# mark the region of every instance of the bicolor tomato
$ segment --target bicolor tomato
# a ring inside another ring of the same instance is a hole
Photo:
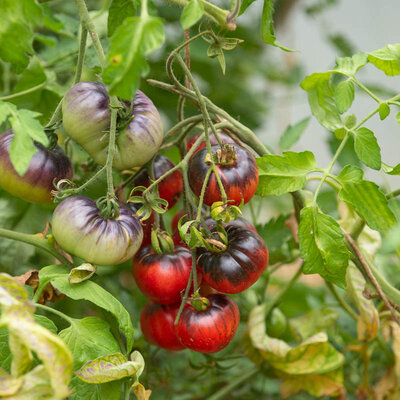
[[[181,343],[176,335],[174,322],[178,313],[180,303],[169,305],[161,305],[149,300],[141,312],[140,321],[141,328],[144,336],[149,342],[167,350],[177,351],[185,348]]]
[[[222,294],[212,294],[207,297],[209,304],[208,308],[204,311],[197,310],[190,304],[186,304],[176,327],[176,333],[181,343],[186,347],[192,350],[204,353],[214,353],[219,351],[226,347],[232,340],[237,330],[240,320],[240,314],[237,304],[229,296]]]
[[[109,108],[110,100],[106,85],[99,82],[79,82],[70,89],[64,98],[62,107],[63,113],[63,125],[66,133],[74,140],[81,145],[98,164],[105,165],[107,159],[111,113]],[[113,163],[113,167],[121,170],[141,166],[150,160],[158,150],[163,140],[163,126],[158,111],[150,99],[142,91],[137,91],[133,104],[132,114],[124,120],[118,119],[117,124],[116,150]],[[123,103],[129,108],[129,102]]]
[[[14,135],[12,130],[9,130],[0,135],[0,187],[15,196],[30,202],[41,203],[47,203],[52,202],[51,191],[55,189],[54,184],[61,179],[72,179],[73,173],[73,167],[71,162],[62,149],[58,146],[51,150],[49,150],[39,144],[34,144],[38,151],[32,156],[27,172],[21,177],[15,170],[10,160],[9,151],[10,145]]]
[[[185,289],[189,279],[192,263],[192,256],[191,252],[188,248],[177,245],[172,253],[156,254],[151,245],[141,249],[133,259],[132,270],[133,275],[138,286],[142,293],[148,298],[160,304],[166,305],[176,303],[181,300],[181,294]]]
[[[118,218],[105,218],[100,215],[100,211],[94,201],[84,196],[73,196],[62,201],[55,209],[52,220],[52,232],[58,244],[66,251],[83,259],[88,262],[99,265],[112,265],[119,264],[131,258],[138,251],[143,239],[143,231],[139,220],[133,216],[131,210],[124,205],[120,205]]]
[[[268,250],[264,240],[256,233],[244,227],[229,225],[226,228],[227,238],[228,242],[225,251],[219,252],[212,252],[203,248],[198,249],[199,256],[197,261],[202,273],[204,282],[220,292],[233,294],[242,292],[256,282],[265,269],[268,263]]]
[[[250,200],[256,191],[259,179],[258,174],[258,168],[254,157],[250,152],[236,144],[229,145],[234,147],[237,159],[228,164],[216,164],[216,167],[230,204],[239,205],[243,199],[245,204]],[[207,149],[203,148],[193,155],[189,162],[188,175],[190,186],[195,195],[199,197],[201,192],[202,186],[211,165],[206,161]],[[209,178],[204,197],[204,204],[211,206],[214,202],[222,200],[220,191],[216,177],[213,171]],[[217,150],[221,148],[217,144],[211,147],[214,156]]]
[[[233,139],[228,135],[220,131],[217,131],[217,132],[222,143],[236,143],[234,139]],[[187,152],[191,149],[193,145],[196,141],[199,138],[200,134],[196,134],[191,137],[187,140],[186,145]],[[218,142],[214,134],[210,134],[210,144],[212,145],[216,145],[219,143]],[[206,142],[204,139],[199,145],[195,151],[195,153],[201,149],[206,147]]]
[[[183,180],[181,170],[176,170],[158,183],[159,197],[166,200],[168,203],[168,208],[172,208],[177,202],[182,194],[183,188]],[[165,156],[156,156],[153,165],[154,175],[154,179],[157,179],[176,165]],[[135,186],[143,186],[148,187],[150,184],[150,178],[147,171],[145,169],[135,178],[134,183]]]

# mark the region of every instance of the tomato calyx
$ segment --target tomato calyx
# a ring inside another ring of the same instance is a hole
[[[228,204],[221,201],[214,202],[211,207],[211,216],[213,220],[218,221],[222,221],[223,223],[227,223],[238,218],[238,216],[242,214],[241,208],[242,208],[244,203],[242,198],[242,201],[239,206]]]
[[[189,302],[194,309],[198,311],[206,311],[210,306],[210,301],[205,297],[200,296],[197,291],[191,298],[189,301]]]
[[[148,192],[146,186],[135,186],[131,191],[130,195],[128,199],[128,203],[143,204],[138,210],[136,214],[142,221],[144,221],[151,217],[153,211],[159,214],[164,214],[168,209],[168,202],[164,199],[160,198],[152,191]],[[142,193],[142,196],[138,195],[138,193]]]
[[[107,196],[105,196],[100,198],[96,201],[96,205],[100,212],[100,215],[105,219],[117,219],[119,216],[119,205],[115,198],[110,198]]]
[[[156,254],[160,254],[173,253],[174,249],[174,243],[172,237],[165,231],[163,231],[158,228],[154,228],[151,233],[151,242],[153,249]]]
[[[238,158],[236,152],[235,147],[228,144],[224,144],[221,148],[216,149],[214,156],[209,153],[208,152],[205,158],[205,163],[210,164],[213,162],[217,165],[230,166],[236,164]]]

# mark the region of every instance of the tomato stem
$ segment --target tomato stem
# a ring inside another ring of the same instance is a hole
[[[39,308],[52,313],[58,316],[66,321],[70,324],[74,323],[73,322],[73,319],[68,316],[60,311],[42,304],[36,303],[34,307]]]
[[[176,318],[174,322],[174,325],[177,325],[179,321],[181,315],[185,304],[187,302],[190,289],[193,279],[193,269],[192,267],[190,274],[188,282],[179,308]]]

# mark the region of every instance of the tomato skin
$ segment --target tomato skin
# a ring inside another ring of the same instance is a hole
[[[108,151],[108,140],[106,131],[109,131],[111,115],[109,108],[110,99],[105,85],[98,82],[79,82],[70,89],[64,98],[62,107],[63,113],[63,125],[66,132],[71,138],[81,145],[98,164],[105,165]],[[141,91],[136,92],[132,114],[134,117],[128,126],[117,132],[115,157],[113,163],[113,167],[121,170],[141,166],[150,160],[158,150],[163,140],[163,127],[159,113],[150,99]]]
[[[112,218],[106,219],[102,217],[94,201],[84,196],[72,196],[60,202],[53,213],[52,224],[52,232],[58,244],[67,251],[93,264],[100,265],[114,265],[119,264],[129,259],[139,250],[143,237],[143,231],[139,221],[133,215],[130,209],[121,204],[118,218]]]
[[[176,170],[161,181],[158,185],[159,197],[166,200],[168,203],[168,209],[172,208],[177,202],[182,195],[183,187],[183,178],[180,170]],[[153,165],[154,169],[154,179],[157,179],[176,165],[165,156],[156,156]],[[134,179],[134,186],[143,186],[148,187],[150,184],[150,178],[147,171],[143,171]]]
[[[257,188],[259,179],[258,174],[258,168],[254,156],[248,151],[238,145],[233,144],[236,150],[237,160],[233,165],[216,165],[220,177],[230,204],[239,205],[242,200],[246,203],[252,198]],[[207,173],[210,166],[204,161],[208,150],[204,148],[198,151],[189,161],[188,176],[190,186],[193,192],[199,197],[201,192],[202,186]],[[222,200],[217,180],[214,172],[212,171],[205,191],[204,204],[211,206],[214,202]],[[215,154],[216,150],[220,148],[217,144],[212,147],[212,153]]]
[[[227,226],[237,226],[248,229],[256,233],[257,233],[257,231],[255,227],[248,221],[246,219],[239,216],[236,220],[229,221],[228,223],[223,223],[223,225],[226,229]],[[210,217],[209,217],[204,220],[211,231],[215,226],[216,228],[216,221],[214,220]]]
[[[217,131],[222,142],[223,143],[236,143],[234,139],[233,139],[228,135],[220,131]],[[196,134],[191,137],[187,140],[186,147],[186,151],[188,152],[192,147],[196,140],[199,138],[200,134]],[[212,145],[216,145],[219,143],[218,142],[214,134],[210,134],[210,144]],[[206,140],[204,139],[200,144],[195,151],[195,153],[201,149],[206,147]]]
[[[208,309],[204,311],[198,311],[191,304],[186,304],[176,327],[176,333],[181,343],[186,347],[197,352],[208,353],[214,353],[219,351],[226,347],[232,340],[237,330],[240,320],[240,314],[237,304],[230,297],[223,294],[212,294],[207,297],[210,303]]]
[[[9,148],[14,135],[13,130],[9,130],[0,135],[0,186],[5,190],[14,196],[19,197],[27,201],[37,203],[48,203],[52,202],[51,192],[54,188],[53,181],[57,182],[61,179],[72,179],[73,173],[73,167],[69,159],[61,148],[57,145],[53,150],[49,150],[39,144],[35,144],[38,151],[31,159],[28,169],[24,175],[20,176],[15,170],[11,162],[9,154]]]
[[[203,281],[213,288],[224,293],[234,294],[239,293],[245,290],[257,281],[265,269],[268,263],[268,249],[261,237],[256,233],[239,226],[228,225],[226,229],[228,240],[227,249],[222,253],[211,252],[203,248],[198,248],[198,265],[202,271]]]
[[[133,260],[132,269],[133,276],[141,292],[148,298],[160,304],[167,305],[179,302],[181,299],[181,294],[185,289],[189,279],[192,263],[192,256],[189,249],[181,246],[176,246],[172,253],[160,254],[155,253],[151,245],[141,249],[137,254]]]
[[[174,322],[179,310],[180,303],[169,305],[161,305],[151,301],[149,301],[141,311],[140,322],[141,328],[144,336],[149,342],[167,350],[176,351],[183,350],[185,347],[180,342],[177,336],[176,337]]]

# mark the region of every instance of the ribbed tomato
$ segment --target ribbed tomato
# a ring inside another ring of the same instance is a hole
[[[145,306],[141,312],[140,321],[141,328],[144,336],[149,342],[167,350],[177,351],[185,348],[180,342],[176,334],[174,323],[176,317],[181,303],[170,305],[161,305],[151,301],[149,301]]]
[[[228,199],[232,205],[239,205],[242,200],[246,203],[250,200],[256,191],[259,179],[258,174],[258,168],[254,157],[250,152],[236,144],[231,144],[235,149],[237,160],[228,165],[218,164],[216,166]],[[194,193],[199,197],[201,192],[202,186],[210,166],[205,160],[207,153],[207,149],[203,148],[193,155],[189,162],[188,177],[190,186]],[[212,172],[209,179],[205,192],[204,199],[204,204],[211,206],[214,202],[222,200],[220,191],[216,177],[214,172]],[[217,145],[212,146],[213,156],[220,147]]]
[[[235,140],[233,139],[228,135],[220,131],[217,131],[217,132],[222,143],[235,143]],[[200,134],[196,134],[189,138],[186,143],[186,148],[188,152],[199,137],[201,135]],[[219,144],[214,134],[210,134],[210,144],[213,145]],[[206,142],[205,140],[200,143],[200,144],[195,151],[196,152],[200,150],[201,149],[206,147]]]
[[[181,294],[185,289],[189,279],[192,263],[192,258],[191,251],[187,248],[179,246],[175,246],[173,253],[158,254],[154,252],[152,246],[148,246],[141,249],[137,254],[133,260],[132,269],[132,273],[139,288],[146,297],[160,304],[166,305],[176,303],[181,300]]]
[[[143,237],[143,232],[139,220],[133,216],[130,209],[121,204],[118,217],[107,219],[100,215],[100,211],[94,201],[84,196],[72,196],[60,202],[53,213],[52,222],[52,232],[58,244],[67,251],[91,263],[99,265],[114,265],[119,264],[131,258],[139,250]]]
[[[202,272],[204,282],[220,292],[233,294],[242,292],[256,282],[268,264],[268,250],[263,239],[256,233],[244,227],[229,225],[226,228],[227,237],[228,241],[226,250],[222,252],[212,252],[203,248],[198,248],[198,265]]]
[[[66,132],[71,138],[81,145],[98,164],[105,165],[108,151],[108,133],[110,129],[110,121],[111,115],[109,107],[110,100],[106,85],[99,82],[79,82],[68,91],[63,101],[63,125]],[[128,117],[123,120],[117,119],[117,129],[116,146],[113,167],[121,170],[141,166],[150,160],[158,150],[163,140],[163,125],[158,111],[150,99],[142,91],[137,91],[133,104],[132,113],[133,119],[129,122]],[[125,102],[128,108],[130,103]]]
[[[9,130],[0,135],[0,186],[9,193],[24,200],[37,203],[47,203],[52,202],[51,191],[55,189],[54,184],[61,179],[72,179],[73,173],[73,167],[69,159],[61,148],[57,145],[53,150],[49,150],[39,144],[35,144],[38,151],[31,159],[28,169],[24,175],[20,176],[15,170],[10,160],[9,151],[10,145],[14,135],[12,130]]]
[[[183,188],[183,180],[181,170],[176,170],[161,181],[158,185],[159,197],[166,200],[168,203],[168,208],[172,208],[177,202],[182,194]],[[164,156],[156,156],[153,164],[154,170],[154,179],[158,179],[165,173],[174,167],[174,163]],[[148,187],[150,184],[150,178],[147,171],[145,170],[135,178],[134,183],[135,186],[143,186]]]
[[[204,311],[198,311],[191,304],[186,304],[176,327],[176,333],[181,343],[186,347],[192,350],[204,353],[214,353],[219,351],[226,347],[232,340],[237,330],[240,320],[240,315],[238,307],[234,300],[223,294],[212,294],[207,297],[210,304],[208,308]]]

